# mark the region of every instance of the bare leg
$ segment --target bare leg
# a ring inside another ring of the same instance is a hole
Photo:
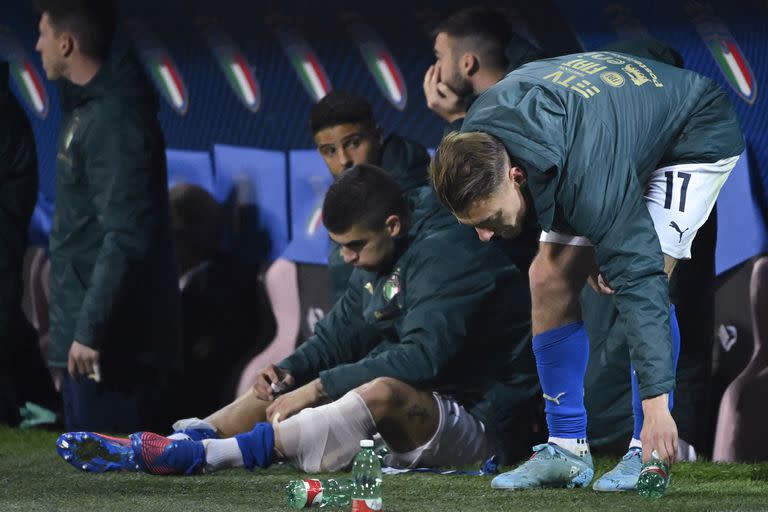
[[[270,404],[270,402],[257,398],[255,391],[252,389],[239,397],[233,402],[221,409],[208,416],[205,420],[214,426],[221,437],[226,438],[242,433],[250,431],[256,423],[266,421],[266,409]]]
[[[534,259],[529,270],[532,300],[532,316],[533,334],[536,335],[581,320],[580,293],[588,278],[595,268],[594,250],[592,247],[563,245],[541,241],[538,254]]]
[[[402,453],[410,451],[428,442],[436,432],[439,422],[439,411],[437,403],[432,393],[418,390],[403,382],[393,378],[383,377],[374,380],[360,387],[356,391],[363,399],[371,413],[380,434],[393,450]]]
[[[664,270],[667,275],[668,279],[671,279],[672,273],[674,270],[678,261],[677,259],[664,253]]]

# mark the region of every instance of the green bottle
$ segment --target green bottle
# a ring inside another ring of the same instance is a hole
[[[350,505],[353,483],[351,479],[308,479],[306,480],[292,480],[286,486],[286,496],[287,504],[290,508],[297,509],[307,508],[338,507]]]
[[[661,498],[669,485],[671,477],[668,464],[656,456],[658,455],[654,452],[651,460],[643,465],[638,479],[637,486],[638,493],[642,496],[653,498]]]

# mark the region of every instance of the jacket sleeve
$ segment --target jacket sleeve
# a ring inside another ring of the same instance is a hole
[[[99,116],[86,132],[84,157],[85,170],[97,219],[102,226],[104,234],[75,327],[74,340],[98,350],[105,342],[105,332],[120,296],[131,285],[130,279],[141,278],[140,272],[136,272],[152,249],[151,241],[159,223],[168,220],[159,218],[163,211],[158,205],[161,184],[158,166],[163,156],[157,154],[157,143],[152,137],[162,136],[153,130],[143,128],[144,123],[139,113],[125,111],[113,117]]]
[[[366,354],[380,338],[367,330],[362,314],[361,292],[363,285],[358,273],[354,272],[346,291],[334,305],[328,314],[316,324],[314,334],[298,347],[294,353],[277,364],[278,367],[284,369],[294,377],[298,383],[304,383],[316,378],[319,372],[337,365],[358,360]]]
[[[625,194],[626,201],[613,216],[611,227],[596,241],[596,254],[598,266],[615,292],[615,303],[620,315],[625,323],[631,361],[638,378],[640,397],[644,399],[670,392],[674,387],[674,376],[672,346],[669,318],[669,295],[668,280],[664,270],[664,260],[653,223],[634,175],[630,189]]]
[[[483,300],[494,287],[494,282],[489,272],[485,271],[468,252],[453,250],[453,258],[448,263],[444,255],[449,248],[442,247],[410,263],[405,276],[405,315],[399,328],[399,343],[395,343],[388,349],[350,364],[341,365],[321,372],[320,377],[325,390],[331,398],[335,398],[377,377],[388,376],[419,387],[431,382],[466,343],[471,342],[468,338],[469,323]],[[467,258],[461,258],[458,254],[467,254]]]

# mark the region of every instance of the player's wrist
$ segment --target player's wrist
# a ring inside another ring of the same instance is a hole
[[[318,377],[313,383],[313,389],[315,393],[316,402],[317,401],[327,398],[327,394],[321,381]]]
[[[642,400],[642,406],[644,414],[646,415],[658,413],[663,411],[668,413],[668,394],[664,393],[656,396],[647,398]]]

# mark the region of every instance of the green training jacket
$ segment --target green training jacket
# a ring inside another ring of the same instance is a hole
[[[378,377],[393,377],[422,390],[433,390],[452,396],[505,442],[505,434],[520,428],[517,423],[540,391],[530,344],[530,298],[526,278],[494,244],[482,244],[472,229],[460,225],[438,202],[429,188],[423,187],[419,210],[413,213],[414,223],[407,235],[397,241],[396,255],[390,267],[377,273],[355,269],[346,292],[315,328],[315,333],[292,354],[277,365],[292,374],[300,385],[319,376],[329,397],[336,399],[351,390]]]
[[[180,306],[171,235],[164,138],[157,119],[158,99],[134,55],[115,53],[102,67],[94,78],[84,87],[62,82],[62,120],[56,171],[56,201],[50,241],[52,272],[50,365],[57,367],[66,366],[69,348],[74,340],[100,351],[104,378],[137,365],[158,369],[175,369],[180,361]]]
[[[428,174],[427,170],[430,158],[424,147],[415,142],[392,133],[385,141],[382,147],[381,161],[377,165],[393,176],[407,197],[411,198],[412,192],[417,191],[421,187],[429,186]],[[346,264],[340,254],[340,246],[331,240],[328,261],[328,268],[330,275],[333,294],[335,303],[344,293],[348,285],[353,269],[351,265]]]
[[[529,187],[540,226],[546,231],[554,229],[587,237],[596,247],[597,262],[616,293],[616,305],[626,324],[631,358],[639,380],[642,399],[671,391],[674,385],[669,319],[668,286],[659,242],[642,196],[650,173],[662,164],[710,162],[740,154],[745,147],[737,119],[724,92],[708,78],[655,61],[639,59],[630,55],[605,51],[576,54],[529,63],[514,71],[478,98],[465,119],[462,132],[483,131],[498,137],[510,153],[527,167]]]

